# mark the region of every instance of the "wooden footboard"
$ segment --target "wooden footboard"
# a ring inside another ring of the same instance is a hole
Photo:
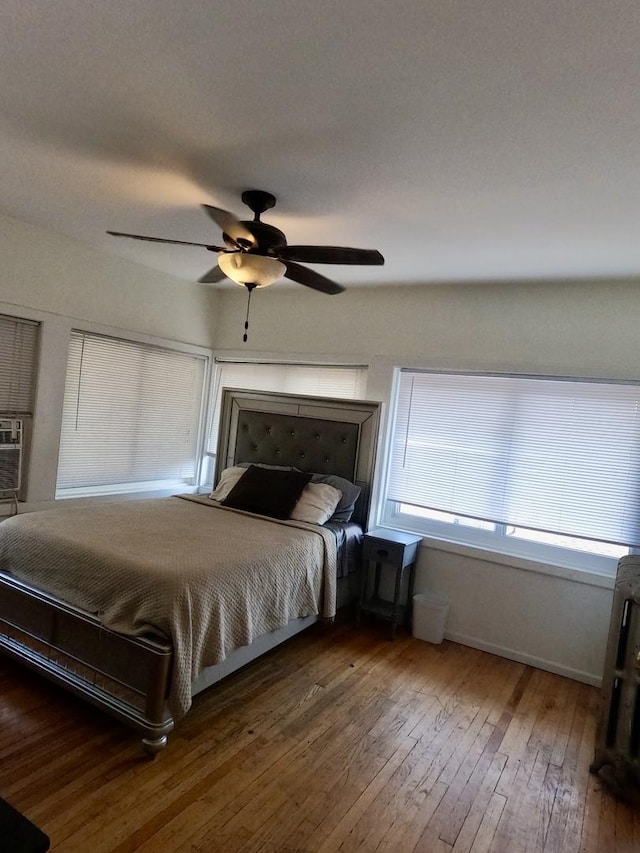
[[[35,589],[10,576],[0,574],[0,650],[30,667],[141,732],[145,750],[152,755],[164,747],[174,723],[166,708],[172,662],[171,643],[148,637],[139,638],[122,635],[105,628],[97,619],[41,591]]]

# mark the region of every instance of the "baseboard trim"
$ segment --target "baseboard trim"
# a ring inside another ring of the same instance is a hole
[[[486,642],[477,638],[453,632],[445,632],[445,639],[511,660],[528,665],[599,688],[602,684],[602,676],[571,668],[554,661],[550,661],[530,655],[522,653],[512,649]]]

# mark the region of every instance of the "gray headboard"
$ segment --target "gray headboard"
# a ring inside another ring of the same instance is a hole
[[[304,471],[336,474],[360,485],[362,490],[354,518],[365,528],[369,510],[370,488],[374,470],[381,403],[322,398],[225,388],[222,393],[221,417],[216,462],[216,481],[224,468],[243,462],[293,466]]]

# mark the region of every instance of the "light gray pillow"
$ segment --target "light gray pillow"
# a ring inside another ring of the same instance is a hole
[[[312,474],[311,483],[324,483],[330,485],[339,490],[342,494],[341,499],[337,506],[335,511],[329,520],[334,521],[347,522],[351,519],[357,499],[361,492],[361,487],[343,478],[336,475],[326,474]]]
[[[209,498],[220,502],[224,500],[240,479],[246,472],[246,468],[239,466],[233,466],[223,470],[214,490],[210,493]]]
[[[323,483],[308,483],[305,487],[289,518],[296,520],[322,525],[332,517],[342,496],[341,492],[329,484]]]

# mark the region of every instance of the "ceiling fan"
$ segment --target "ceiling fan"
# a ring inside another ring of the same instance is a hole
[[[255,189],[242,192],[241,200],[254,214],[253,221],[241,221],[228,211],[205,204],[201,207],[222,231],[224,246],[159,238],[113,231],[107,231],[109,235],[153,242],[198,246],[219,254],[218,263],[199,279],[199,283],[215,283],[227,277],[251,291],[256,288],[265,287],[284,277],[310,288],[328,294],[336,294],[345,290],[342,286],[317,272],[306,267],[302,263],[361,265],[383,265],[385,258],[376,250],[330,246],[288,245],[284,232],[260,220],[261,214],[275,206],[276,198],[271,193]]]

